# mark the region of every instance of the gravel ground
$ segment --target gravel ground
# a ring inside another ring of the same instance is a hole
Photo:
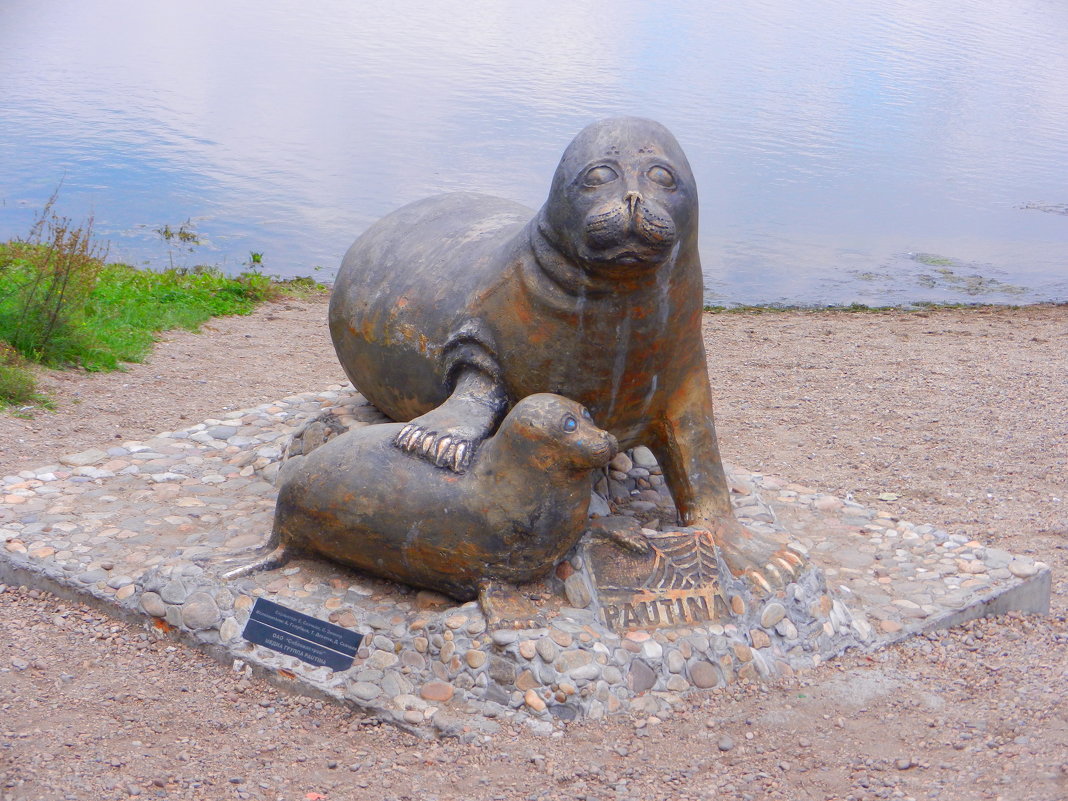
[[[1068,799],[1068,513],[1065,506],[1068,438],[1068,306],[857,314],[829,313],[720,314],[706,317],[707,344],[723,451],[727,460],[797,481],[1048,562],[1054,570],[1052,612],[1044,617],[1008,616],[921,638],[869,655],[847,655],[813,672],[775,685],[742,685],[695,696],[671,717],[570,724],[562,735],[544,738],[506,727],[482,742],[424,741],[344,711],[246,678],[153,630],[118,622],[81,605],[15,586],[0,592],[0,799],[243,798],[270,799],[877,799]],[[269,305],[250,317],[217,320],[201,334],[169,333],[148,363],[114,375],[52,374],[44,377],[59,407],[28,420],[0,415],[0,476],[114,439],[133,439],[341,380],[327,336],[322,300]]]

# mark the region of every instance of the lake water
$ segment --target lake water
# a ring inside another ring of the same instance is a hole
[[[707,299],[714,303],[906,303],[918,300],[1020,302],[1068,299],[1068,5],[1062,0],[767,0],[742,3],[433,1],[397,3],[206,0],[160,3],[138,0],[1,0],[0,5],[0,239],[27,233],[36,212],[60,183],[59,212],[79,220],[92,212],[113,258],[151,266],[213,264],[238,272],[259,251],[267,274],[331,278],[350,242],[374,220],[406,202],[446,190],[480,190],[539,207],[563,147],[590,120],[625,114],[653,117],[672,129],[688,154],[698,182]],[[188,222],[202,241],[189,252],[156,231]]]

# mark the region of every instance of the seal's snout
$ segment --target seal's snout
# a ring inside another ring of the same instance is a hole
[[[678,237],[671,215],[663,205],[642,195],[637,191],[628,191],[625,195],[595,209],[585,219],[585,238],[590,248],[599,255],[600,260],[625,264],[648,261],[656,264]]]
[[[593,463],[595,467],[602,467],[608,464],[615,456],[618,452],[618,441],[612,434],[602,430],[597,441],[589,447],[589,451],[593,458]]]

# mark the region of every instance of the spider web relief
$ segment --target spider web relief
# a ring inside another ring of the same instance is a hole
[[[690,590],[719,585],[718,551],[709,531],[697,531],[693,535],[671,536],[649,538],[655,557],[654,570],[641,587],[652,590]]]
[[[710,531],[666,532],[648,536],[651,552],[642,556],[625,553],[616,546],[604,543],[592,544],[586,553],[606,624],[616,631],[675,627],[719,620],[730,616],[720,577],[718,552]]]

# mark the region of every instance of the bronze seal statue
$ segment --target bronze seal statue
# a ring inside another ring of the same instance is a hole
[[[373,224],[347,251],[330,302],[329,320],[333,343],[347,375],[372,403],[396,421],[411,421],[397,433],[396,445],[431,462],[461,473],[511,405],[534,393],[553,392],[581,402],[624,448],[644,443],[657,455],[683,524],[709,528],[731,570],[763,587],[789,579],[803,563],[797,555],[744,529],[734,520],[714,429],[712,399],[701,333],[703,278],[697,247],[698,195],[687,159],[671,133],[659,123],[639,118],[619,118],[588,125],[568,146],[555,173],[547,201],[539,211],[490,196],[462,193],[432,197],[404,207]]]
[[[616,439],[595,425],[584,407],[559,395],[539,394],[525,397],[506,416],[496,433],[485,441],[462,474],[444,470],[393,445],[404,424],[382,424],[353,429],[326,442],[282,475],[272,535],[259,559],[223,573],[229,578],[281,566],[296,555],[316,555],[397,581],[442,592],[460,600],[468,600],[491,591],[494,582],[509,585],[528,582],[547,572],[576,544],[586,529],[592,469],[605,466],[616,453]],[[497,598],[509,598],[503,587]]]

